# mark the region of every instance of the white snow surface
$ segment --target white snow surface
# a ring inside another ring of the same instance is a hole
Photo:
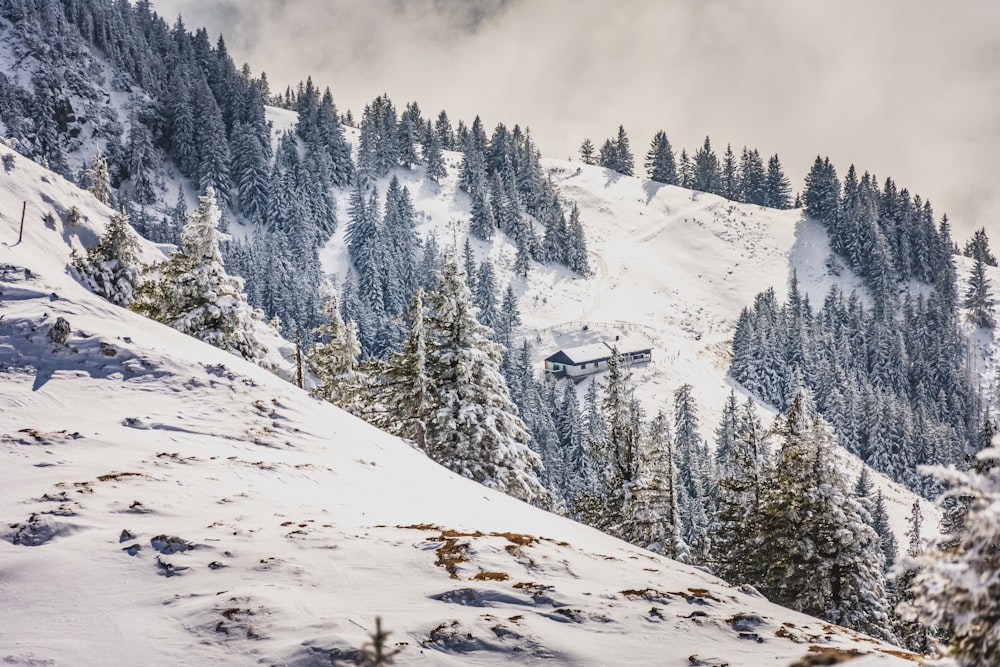
[[[329,651],[361,647],[380,616],[404,665],[562,664],[567,665],[785,665],[822,650],[861,653],[855,664],[908,664],[905,654],[876,641],[766,602],[761,596],[458,478],[406,445],[247,362],[103,301],[80,286],[67,271],[71,246],[91,246],[112,213],[90,196],[19,155],[11,173],[0,173],[0,520],[0,662],[15,665],[198,664],[330,665]],[[541,269],[523,289],[530,326],[545,327],[573,319],[647,318],[667,347],[645,385],[664,392],[692,376],[672,374],[685,368],[722,377],[728,309],[741,308],[760,286],[706,272],[694,254],[721,242],[722,214],[731,204],[665,187],[644,204],[629,183],[610,183],[606,194],[639,217],[617,216],[609,203],[606,222],[599,220],[600,200],[587,204],[592,249],[600,249],[599,274],[591,281],[569,280],[556,269]],[[757,239],[754,246],[709,260],[754,276],[772,263],[819,256],[820,233],[791,214],[740,209],[736,219]],[[563,173],[561,188],[582,199],[602,171],[549,162]],[[87,218],[80,227],[45,226],[41,214],[77,204]],[[762,230],[773,217],[788,223],[780,232],[798,250],[789,257]],[[51,343],[46,335],[58,316],[68,320],[72,331],[65,347]],[[646,286],[629,301],[649,310],[633,312],[616,295],[635,289],[639,275],[657,287],[652,296]],[[660,236],[681,248],[670,254],[624,240]],[[670,298],[681,280],[701,292],[676,305]],[[21,201],[29,202],[24,241],[16,243]],[[146,243],[143,258],[154,261],[161,253]],[[502,255],[510,250],[498,243],[485,250]],[[681,225],[694,225],[697,233],[679,234]],[[559,330],[539,334],[555,342]]]

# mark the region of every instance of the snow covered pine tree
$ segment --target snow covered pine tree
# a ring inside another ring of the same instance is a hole
[[[260,361],[266,351],[253,334],[253,321],[261,318],[260,312],[250,306],[244,293],[242,279],[228,275],[224,268],[219,245],[226,237],[217,229],[221,214],[216,204],[214,188],[210,186],[200,198],[200,206],[187,214],[187,223],[181,233],[181,248],[169,260],[152,268],[154,277],[143,285],[139,298],[133,306],[134,310],[191,336],[225,350],[239,354],[251,361]]]

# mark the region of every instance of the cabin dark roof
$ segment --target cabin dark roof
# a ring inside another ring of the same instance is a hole
[[[610,344],[602,342],[558,351],[544,360],[548,362],[569,365],[580,365],[586,363],[604,361],[610,357],[612,349]],[[625,355],[651,352],[651,347],[644,347],[640,349],[620,349],[618,354]]]
[[[573,365],[575,362],[562,351],[561,350],[545,359],[546,362]]]

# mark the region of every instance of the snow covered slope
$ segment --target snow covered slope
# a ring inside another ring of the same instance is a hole
[[[524,324],[519,334],[533,343],[539,373],[543,359],[558,350],[620,337],[647,341],[654,347],[652,364],[634,369],[638,397],[649,414],[672,411],[673,392],[684,383],[691,384],[700,414],[702,437],[712,443],[724,401],[731,390],[742,391],[727,377],[733,327],[742,308],[752,305],[755,295],[771,287],[783,301],[793,272],[797,275],[800,290],[819,308],[831,285],[866,295],[862,282],[847,269],[834,276],[829,269],[830,248],[824,228],[803,217],[801,210],[779,210],[733,202],[717,196],[624,176],[600,167],[544,158],[541,165],[553,179],[566,204],[577,203],[586,232],[593,276],[584,279],[557,265],[534,265],[527,280],[512,276],[516,247],[502,235],[490,242],[470,239],[478,261],[489,256],[495,265],[501,286],[511,281],[520,299]],[[392,171],[411,192],[423,236],[435,232],[441,245],[461,249],[468,235],[470,202],[457,186],[461,154],[445,152],[449,175],[438,185],[425,179],[422,167]],[[875,485],[884,492],[890,520],[899,544],[905,544],[906,520],[916,495],[874,472]],[[345,236],[349,190],[338,194],[340,228],[323,251],[324,268],[339,282],[349,267]],[[927,538],[936,531],[938,513],[933,504],[922,500]],[[842,449],[839,453],[846,474],[856,478],[864,464]],[[268,112],[276,127],[290,126],[290,112],[275,109]],[[380,194],[386,192],[387,178],[377,183]],[[348,138],[357,142],[357,131],[348,129]],[[582,399],[587,384],[577,387]]]
[[[770,604],[757,595],[455,477],[400,441],[308,396],[262,369],[109,304],[82,289],[66,271],[70,244],[90,244],[110,212],[51,173],[21,158],[0,179],[0,454],[0,656],[5,664],[328,664],[331,650],[351,655],[382,616],[405,665],[488,665],[495,664],[774,665],[825,652],[866,655],[863,664],[908,664],[906,655],[873,640]],[[78,229],[41,223],[39,210],[65,209],[76,202],[90,221]],[[46,334],[58,316],[68,319],[72,330],[65,347],[51,343]],[[27,200],[32,211],[23,242],[15,244],[21,202]]]

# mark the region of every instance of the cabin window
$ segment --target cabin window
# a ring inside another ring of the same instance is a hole
[[[559,364],[553,364],[553,370],[557,371],[562,369],[562,366]]]
[[[582,363],[580,368],[582,369],[586,369],[587,365],[586,363]]]

